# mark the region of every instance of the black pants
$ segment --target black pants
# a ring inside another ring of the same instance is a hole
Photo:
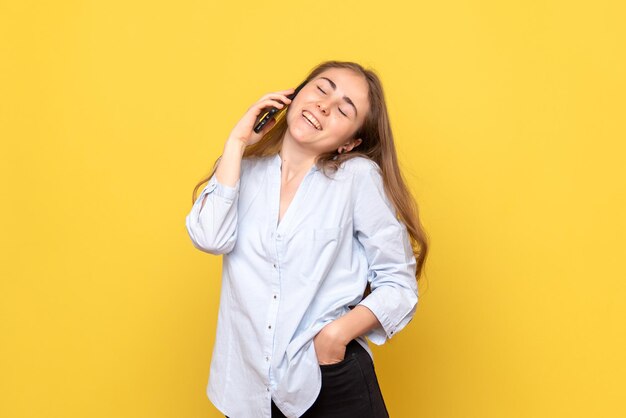
[[[320,365],[322,377],[322,385],[318,397],[311,407],[300,418],[385,418],[389,417],[378,382],[371,357],[367,352],[356,340],[352,340],[347,346],[344,360],[338,363],[327,365]],[[272,400],[271,407],[271,418],[286,418]]]

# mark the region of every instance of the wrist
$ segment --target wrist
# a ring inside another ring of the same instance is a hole
[[[244,141],[236,138],[230,137],[229,137],[226,142],[224,148],[224,152],[230,151],[235,152],[239,152],[242,156],[244,152],[247,145]]]
[[[346,345],[353,339],[348,330],[344,321],[342,321],[342,318],[339,318],[327,325],[328,330],[327,331],[330,337],[341,344]]]

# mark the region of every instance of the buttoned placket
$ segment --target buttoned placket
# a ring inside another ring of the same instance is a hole
[[[277,318],[279,304],[280,288],[280,278],[281,274],[280,265],[280,247],[282,236],[271,230],[270,236],[274,245],[270,245],[271,251],[271,274],[270,287],[271,285],[270,299],[268,305],[267,322],[265,344],[264,350],[262,354],[268,371],[268,380],[266,390],[269,398],[271,396],[271,387],[275,385],[274,378],[271,365],[273,352],[275,329]]]
[[[266,334],[264,352],[262,353],[268,374],[268,380],[266,388],[268,399],[271,399],[271,388],[276,384],[272,369],[272,359],[274,343],[275,328],[280,300],[280,286],[281,272],[280,265],[283,234],[278,231],[276,218],[276,222],[270,222],[269,236],[271,245],[268,246],[271,266],[270,284],[271,288],[268,313],[267,318]],[[272,196],[279,196],[280,192],[280,176],[278,176],[278,184],[274,181],[271,186],[273,190],[271,192]],[[277,199],[272,199],[272,213],[278,213],[279,208]]]
[[[278,218],[280,207],[281,165],[280,156],[275,156],[274,163],[271,174],[272,184],[271,195],[277,197],[271,201],[273,215],[270,230],[270,241],[274,245],[269,245],[270,250],[271,268],[272,272],[271,277],[271,295],[267,320],[266,337],[265,349],[263,354],[268,372],[269,381],[266,388],[268,398],[271,398],[271,387],[276,384],[272,371],[271,364],[276,321],[281,294],[280,293],[281,273],[280,263],[285,252],[284,245],[284,237],[294,210],[293,206],[298,203],[302,193],[301,189],[306,189],[311,176],[317,169],[314,165],[307,174],[306,174],[294,196],[286,213],[278,224]]]

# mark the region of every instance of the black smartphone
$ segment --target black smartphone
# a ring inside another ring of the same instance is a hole
[[[259,133],[268,122],[281,110],[287,110],[288,105],[281,109],[275,108],[277,107],[272,107],[268,110],[263,113],[262,114],[259,119],[256,123],[254,127],[254,132]],[[295,89],[293,93],[286,96],[290,99],[293,100],[293,99],[306,83],[306,79]]]

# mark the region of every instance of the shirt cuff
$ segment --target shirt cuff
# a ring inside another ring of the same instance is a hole
[[[408,304],[408,311],[397,311],[393,312],[395,319],[388,314],[385,303],[380,300],[383,296],[382,291],[377,294],[373,291],[369,295],[358,304],[367,307],[376,316],[382,327],[376,327],[365,334],[374,344],[381,345],[394,336],[410,322],[416,311],[417,297],[416,295],[414,303]],[[401,306],[397,304],[397,309]],[[407,307],[403,302],[403,306]]]
[[[365,335],[371,342],[377,345],[383,345],[387,340],[393,336],[394,330],[393,330],[388,317],[384,312],[380,312],[367,301],[366,300],[367,298],[363,300],[357,305],[365,306],[376,316],[382,327],[378,326],[368,331]]]

